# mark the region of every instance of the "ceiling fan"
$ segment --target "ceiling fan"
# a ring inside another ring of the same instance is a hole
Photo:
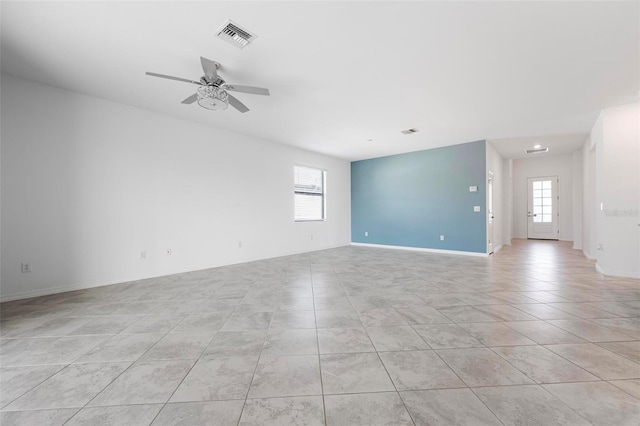
[[[163,78],[195,84],[199,86],[196,93],[184,99],[181,103],[186,104],[191,104],[197,101],[200,106],[207,109],[216,110],[222,110],[227,108],[229,104],[242,113],[249,111],[249,108],[228,92],[229,91],[261,95],[270,95],[269,90],[265,88],[241,85],[235,85],[227,84],[225,80],[220,77],[217,72],[220,67],[219,63],[200,56],[203,71],[205,75],[201,77],[199,81],[150,72],[146,72],[146,75]]]

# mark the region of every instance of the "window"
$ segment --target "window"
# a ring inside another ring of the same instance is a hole
[[[298,166],[294,166],[294,221],[320,221],[326,219],[325,209],[326,205],[325,200],[326,172],[322,170],[306,167]]]
[[[537,223],[551,223],[553,211],[552,202],[552,183],[549,179],[544,181],[537,181],[533,182],[533,212],[534,214],[533,221]]]

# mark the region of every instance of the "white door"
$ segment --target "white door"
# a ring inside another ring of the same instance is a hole
[[[528,178],[528,205],[527,214],[528,228],[527,237],[530,239],[547,239],[558,240],[558,229],[559,213],[557,192],[558,180],[557,176]]]
[[[493,222],[494,218],[493,213],[493,173],[489,172],[487,191],[488,198],[487,203],[488,207],[487,212],[487,232],[488,236],[487,251],[488,254],[493,254],[494,250],[493,235]]]

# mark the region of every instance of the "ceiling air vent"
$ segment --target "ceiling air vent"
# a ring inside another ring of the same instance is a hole
[[[409,128],[411,129],[402,130],[401,133],[405,135],[413,134],[418,132],[418,129],[414,128]]]
[[[526,152],[527,154],[531,154],[548,152],[549,150],[548,146],[543,148],[533,149],[527,149]]]
[[[248,45],[252,41],[257,37],[257,36],[242,28],[230,20],[228,20],[217,30],[217,37],[229,42],[237,47],[241,49]]]

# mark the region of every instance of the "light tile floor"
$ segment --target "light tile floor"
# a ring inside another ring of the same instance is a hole
[[[601,276],[582,255],[563,242],[516,241],[488,259],[358,247],[347,247],[5,303],[0,306],[0,424],[5,425],[177,425],[285,425],[432,424],[457,425],[640,425],[640,281]]]

